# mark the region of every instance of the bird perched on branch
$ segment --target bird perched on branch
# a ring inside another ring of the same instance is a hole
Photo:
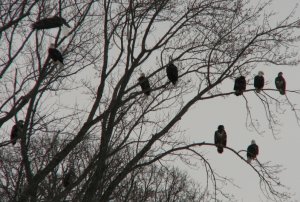
[[[255,141],[256,140],[252,140],[250,145],[248,146],[247,151],[247,162],[250,163],[252,162],[250,161],[256,159],[256,157],[259,153],[259,148]]]
[[[177,66],[176,66],[172,63],[171,62],[167,65],[166,70],[167,76],[169,80],[173,83],[174,86],[178,80],[178,70]]]
[[[55,44],[51,43],[49,49],[48,47],[48,52],[49,56],[53,61],[53,63],[60,66],[61,67],[65,66],[64,65],[63,61],[63,57],[60,51],[55,48]]]
[[[66,187],[73,183],[75,181],[76,175],[73,169],[71,168],[64,177],[62,181],[64,187]]]
[[[236,97],[237,96],[239,96],[243,94],[243,93],[246,89],[246,81],[244,76],[241,76],[237,78],[236,77],[234,87]]]
[[[70,28],[69,24],[68,24],[64,18],[57,16],[52,16],[54,17],[45,18],[38,21],[32,24],[32,29],[39,30],[44,29],[48,29],[60,27],[63,25],[64,25]]]
[[[257,74],[254,78],[254,86],[256,90],[257,93],[260,93],[261,90],[264,86],[264,76],[263,76],[264,74],[261,70],[260,72],[259,70],[258,75]]]
[[[275,85],[276,87],[279,91],[281,95],[285,95],[286,86],[286,82],[283,76],[282,77],[283,73],[281,72],[279,72],[277,77],[275,79]]]
[[[15,145],[17,141],[18,138],[22,135],[24,126],[24,122],[23,120],[19,120],[12,128],[11,133],[11,137],[10,135],[12,145]]]
[[[219,125],[217,131],[215,131],[214,140],[215,140],[215,144],[217,147],[218,154],[219,153],[223,153],[223,147],[226,147],[227,139],[227,135],[225,129],[223,125]]]
[[[142,91],[143,91],[145,95],[149,96],[151,91],[150,84],[148,78],[146,78],[144,73],[141,73],[139,78],[138,79],[140,87],[141,85]]]

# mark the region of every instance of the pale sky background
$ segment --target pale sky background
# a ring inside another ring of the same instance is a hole
[[[203,141],[212,143],[214,139],[214,132],[220,124],[224,125],[227,133],[227,145],[237,150],[245,150],[254,138],[261,149],[258,158],[261,163],[270,161],[274,164],[281,164],[285,170],[279,175],[281,183],[289,187],[289,192],[293,194],[292,200],[286,202],[300,202],[300,153],[298,149],[300,140],[300,128],[293,113],[287,105],[285,113],[279,116],[282,125],[278,126],[279,132],[276,141],[268,127],[262,105],[259,101],[254,92],[249,92],[245,94],[248,99],[252,107],[254,117],[261,121],[261,130],[264,131],[263,135],[258,135],[255,131],[251,131],[246,128],[246,116],[245,101],[242,96],[237,97],[234,95],[224,98],[217,98],[199,102],[183,117],[180,123],[181,128],[185,130],[185,136],[189,138],[191,142],[201,142]],[[259,177],[251,167],[231,152],[226,149],[221,155],[217,153],[217,149],[213,147],[204,147],[200,150],[210,162],[215,171],[222,175],[234,180],[234,183],[240,188],[229,185],[223,190],[234,195],[238,202],[268,202],[259,189]],[[265,88],[275,88],[274,83],[274,79],[281,70],[287,82],[287,90],[294,90],[300,89],[300,65],[288,67],[290,66],[259,65],[253,75],[260,70],[264,70],[266,83]],[[274,17],[274,22],[289,14],[300,0],[274,0],[272,8],[278,12],[278,18]],[[189,170],[190,173],[194,180],[204,184],[203,177],[205,170]],[[297,104],[296,108],[300,109],[300,95],[292,93],[286,93],[292,103]],[[230,92],[233,88],[233,82],[228,81],[223,83],[224,92]],[[284,98],[277,92],[270,92],[277,98]],[[297,8],[296,15],[300,16],[300,8]],[[253,86],[248,85],[246,89],[253,88]]]
[[[277,127],[280,130],[275,140],[265,121],[265,113],[254,92],[249,92],[245,94],[251,105],[254,117],[261,121],[261,130],[264,131],[263,135],[258,135],[255,131],[251,131],[245,127],[246,121],[246,116],[245,101],[242,96],[237,97],[234,95],[224,98],[219,98],[198,102],[182,119],[180,123],[181,129],[185,130],[185,137],[189,138],[191,142],[201,142],[203,141],[212,143],[214,139],[214,132],[220,124],[224,125],[228,136],[227,145],[237,150],[246,150],[252,139],[255,139],[260,148],[259,161],[263,163],[269,161],[273,164],[281,164],[285,170],[279,175],[281,183],[289,187],[289,192],[293,194],[292,198],[289,202],[300,202],[300,158],[298,155],[298,142],[300,142],[300,126],[298,126],[296,119],[289,106],[285,107],[285,113],[279,116],[282,125]],[[240,188],[229,185],[224,189],[224,191],[235,196],[238,202],[268,202],[259,189],[259,177],[251,167],[231,152],[226,149],[222,155],[217,153],[217,149],[213,147],[204,147],[198,151],[201,151],[209,161],[216,172],[226,177],[234,180],[234,183]],[[260,70],[264,70],[266,83],[265,88],[275,88],[274,80],[278,73],[282,71],[287,82],[287,90],[293,90],[300,89],[300,65],[289,67],[290,66],[259,65],[252,76]],[[278,12],[278,18],[274,17],[274,23],[286,16],[292,11],[299,0],[275,0],[272,6],[273,10]],[[195,181],[197,181],[204,186],[204,181],[205,170],[188,170]],[[290,93],[286,93],[292,103],[300,105],[300,95]],[[222,84],[225,93],[233,90],[233,82],[229,81]],[[277,92],[269,93],[276,98],[285,98]],[[296,15],[300,16],[300,8],[297,8]],[[253,86],[248,84],[247,89],[253,88]]]
[[[218,125],[223,124],[227,133],[227,145],[237,150],[246,149],[252,139],[255,139],[260,148],[258,159],[261,163],[270,161],[274,164],[281,164],[285,170],[279,175],[281,183],[289,187],[289,191],[294,196],[287,202],[300,202],[300,159],[299,154],[300,128],[293,113],[288,106],[285,107],[286,111],[281,115],[278,116],[281,122],[281,126],[278,126],[279,132],[275,140],[265,121],[265,113],[254,92],[249,92],[245,94],[248,99],[252,107],[254,115],[261,122],[261,130],[264,131],[263,135],[259,135],[254,131],[247,130],[246,126],[246,116],[245,101],[242,96],[237,97],[233,95],[225,98],[220,98],[199,102],[184,117],[180,125],[186,130],[186,135],[193,142],[213,142],[214,133]],[[207,147],[200,150],[208,159],[215,170],[220,174],[234,180],[234,182],[239,188],[229,185],[223,190],[235,195],[237,201],[244,202],[268,202],[259,189],[259,177],[252,168],[227,149],[222,155],[217,153],[217,149],[213,147]],[[259,70],[263,70],[265,74],[265,88],[275,88],[274,80],[278,73],[282,71],[287,82],[287,90],[293,90],[300,89],[300,65],[296,66],[291,66],[259,65],[253,75],[256,74]],[[278,12],[278,18],[274,18],[274,22],[289,14],[299,0],[274,0],[273,9]],[[204,170],[193,170],[189,171],[197,182],[203,183],[203,174]],[[300,109],[300,95],[293,93],[286,93],[292,103],[297,104],[296,108]],[[233,82],[224,83],[224,92],[231,92],[233,87]],[[284,98],[277,92],[270,92],[276,98]],[[297,8],[296,16],[300,17],[300,8]],[[247,85],[247,90],[254,87],[251,85]]]

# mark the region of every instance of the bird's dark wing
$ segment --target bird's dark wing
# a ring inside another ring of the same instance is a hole
[[[245,78],[241,78],[241,88],[242,90],[246,90],[246,82]]]
[[[58,27],[62,26],[63,22],[62,21],[59,17],[53,17],[49,18],[45,18],[38,21],[32,24],[32,28],[35,29],[39,30],[42,29],[49,29]]]
[[[17,125],[15,125],[12,127],[11,134],[11,140],[15,139],[17,137],[18,129]]]
[[[50,58],[54,60],[55,61],[59,60],[59,61],[63,63],[63,57],[61,53],[61,52],[54,48],[49,48],[49,52]]]
[[[286,87],[286,82],[284,78],[282,76],[282,87],[285,91]]]
[[[275,85],[278,90],[279,90],[280,94],[284,95],[285,93],[286,87],[286,83],[284,78],[282,77],[276,77],[275,81]]]
[[[246,85],[245,86],[246,82],[244,81],[243,80],[243,79],[239,77],[240,78],[237,78],[235,79],[234,90],[243,90]]]
[[[247,149],[247,153],[252,153],[252,145],[249,145]]]
[[[72,170],[70,170],[65,176],[63,179],[63,186],[66,187],[70,184],[73,183],[73,182],[76,177],[76,175],[74,171]]]
[[[12,145],[15,145],[16,144],[19,131],[18,132],[19,129],[17,125],[15,125],[12,127],[11,134],[11,141]]]
[[[248,146],[247,152],[247,156],[252,157],[250,158],[254,158],[257,154],[257,149],[255,144],[252,144]]]
[[[150,89],[150,84],[148,78],[144,77],[141,77],[137,80],[139,80],[139,83],[141,87],[143,92],[147,95],[150,95],[151,87]]]
[[[257,88],[263,88],[264,84],[264,77],[262,76],[255,76],[254,79],[254,87]]]
[[[264,78],[263,76],[262,76],[260,76],[260,88],[263,88],[264,86],[264,81],[265,83]]]
[[[275,80],[275,85],[277,89],[281,89],[283,84],[283,80],[279,77],[276,77]]]
[[[177,66],[176,66],[172,63],[171,63],[167,66],[166,70],[167,74],[167,76],[172,83],[175,84],[177,82],[178,78],[178,70]]]
[[[223,145],[226,146],[227,144],[227,135],[225,131],[224,130],[223,139]]]
[[[149,80],[146,78],[143,82],[142,84],[146,95],[150,95],[150,88],[151,90]]]
[[[258,145],[255,144],[254,146],[255,146],[254,150],[255,148],[255,155],[258,155],[259,153],[259,149]]]
[[[71,176],[70,173],[67,173],[65,177],[63,179],[63,186],[66,187],[70,184],[70,180]]]
[[[260,80],[259,76],[255,76],[254,79],[254,86],[255,88],[259,88]]]
[[[218,131],[216,131],[214,135],[214,143],[217,144],[220,142],[217,140],[219,140],[218,137]]]
[[[234,86],[234,90],[239,90],[239,78],[236,78],[235,81]]]

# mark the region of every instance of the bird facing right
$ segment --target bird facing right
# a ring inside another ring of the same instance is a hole
[[[12,145],[15,145],[17,141],[18,138],[22,135],[24,126],[24,122],[23,120],[19,120],[12,128],[11,133],[11,137],[10,135]]]
[[[37,30],[48,29],[60,27],[63,25],[64,25],[70,28],[70,26],[66,21],[64,18],[57,16],[52,16],[54,17],[44,18],[42,19],[36,22],[35,22],[31,25],[32,29]]]
[[[279,72],[277,77],[275,79],[275,85],[278,90],[279,91],[281,95],[285,95],[286,86],[286,82],[283,76],[283,73],[281,72]]]
[[[147,77],[146,78],[144,73],[141,73],[139,79],[138,77],[139,84],[141,87],[141,88],[145,95],[149,96],[151,91],[151,89],[149,81]]]
[[[54,64],[59,65],[61,67],[63,67],[64,66],[63,57],[60,51],[55,48],[55,44],[51,43],[48,49],[48,53],[50,58],[52,59]]]

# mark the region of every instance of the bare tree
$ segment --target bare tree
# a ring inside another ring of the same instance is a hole
[[[178,169],[171,168],[158,166],[155,164],[151,164],[150,166],[139,169],[135,172],[128,175],[125,180],[122,181],[118,187],[114,192],[111,197],[113,201],[180,201],[208,201],[210,200],[209,196],[206,192],[201,190],[199,186],[189,179],[185,173],[181,173]]]
[[[273,26],[270,21],[275,14],[265,12],[270,2],[251,5],[247,0],[148,0],[58,1],[11,1],[3,0],[1,6],[0,85],[0,125],[2,133],[1,154],[1,197],[7,201],[136,201],[140,198],[151,201],[200,201],[211,197],[217,201],[229,196],[221,190],[220,183],[228,181],[225,177],[220,176],[201,152],[204,147],[215,146],[214,144],[202,142],[192,144],[184,140],[183,135],[177,125],[186,113],[201,101],[218,97],[234,96],[234,92],[222,89],[222,83],[242,75],[248,77],[255,68],[258,63],[269,63],[277,65],[299,64],[296,55],[289,47],[298,40],[294,30],[299,27],[299,20],[293,18],[293,13]],[[248,164],[261,180],[261,187],[267,198],[277,201],[289,198],[276,175],[280,167],[257,161],[256,165]],[[207,188],[202,190],[195,187],[186,175],[171,166],[168,162],[176,159],[188,163],[197,160],[198,166],[206,169],[207,178],[214,186],[200,185]],[[262,94],[256,94],[265,108],[266,116],[272,128],[277,127],[276,116],[276,106],[286,103],[292,105],[287,98],[283,101],[274,98],[273,94],[276,89],[264,89]],[[63,17],[72,28],[60,27],[36,31],[31,28],[32,23],[55,15]],[[15,147],[10,146],[9,134],[11,126],[20,119],[24,120],[24,130]],[[51,60],[47,51],[50,43],[54,43],[64,58],[64,66],[60,67]],[[165,69],[170,64],[177,65],[179,72],[178,82],[174,85],[167,78]],[[142,72],[151,85],[148,97],[137,80]],[[254,87],[245,91],[243,96],[245,100],[251,123],[253,119],[246,95],[255,91]],[[244,153],[229,147],[225,147],[246,163]],[[62,182],[68,176],[68,183]],[[295,93],[299,91],[286,91]]]

